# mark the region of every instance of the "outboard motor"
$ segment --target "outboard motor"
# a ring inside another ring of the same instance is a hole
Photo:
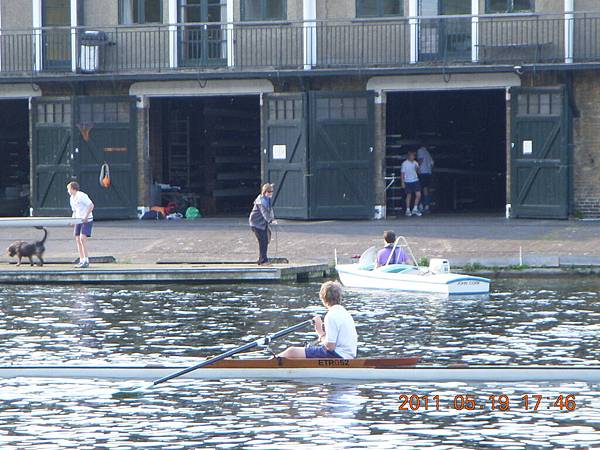
[[[430,272],[437,274],[450,273],[450,265],[448,260],[444,259],[436,258],[432,258],[429,263],[429,268]]]

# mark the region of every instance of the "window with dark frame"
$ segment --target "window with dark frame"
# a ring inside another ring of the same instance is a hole
[[[162,23],[162,0],[119,0],[119,23],[123,25],[154,23]]]
[[[242,21],[260,21],[285,20],[287,16],[286,0],[241,0],[241,17]]]
[[[178,8],[178,22],[184,23],[222,22],[226,16],[226,0],[178,0],[177,6]]]
[[[46,0],[43,4],[44,13],[43,14],[43,26],[66,26],[70,25],[70,4],[68,0]]]
[[[356,0],[356,17],[373,17],[396,16],[404,16],[404,0]]]
[[[534,6],[535,0],[486,0],[486,13],[509,13],[530,12],[534,12]]]

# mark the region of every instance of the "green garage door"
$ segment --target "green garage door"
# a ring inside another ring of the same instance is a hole
[[[568,217],[569,167],[568,141],[565,90],[561,87],[554,88],[512,88],[511,93],[512,123],[511,176],[511,194],[512,216],[522,218],[556,218],[563,219]]]
[[[372,217],[374,200],[373,129],[373,94],[365,92],[319,92],[310,93],[272,94],[265,96],[263,115],[263,178],[275,184],[274,206],[276,216],[282,218],[309,219],[355,219]]]
[[[65,185],[72,179],[73,172],[72,111],[72,103],[70,99],[62,98],[46,99],[42,100],[33,98],[32,102],[33,106],[32,117],[32,150],[31,155],[33,168],[32,179],[32,193],[31,204],[34,214],[40,216],[63,216],[71,214]]]
[[[135,97],[77,97],[76,130],[74,134],[75,150],[74,169],[79,182],[95,203],[95,216],[101,218],[137,218],[137,163]],[[111,184],[109,188],[102,187],[99,182],[100,170],[105,163],[109,167]]]
[[[373,94],[366,92],[350,92],[346,93],[332,92],[311,92],[310,103],[311,107],[310,128],[310,171],[311,175],[310,196],[310,218],[367,219],[372,217],[374,205],[374,152],[373,131],[374,123]]]
[[[269,94],[264,102],[263,121],[263,150],[262,154],[263,178],[274,184],[274,190],[273,203],[276,216],[281,218],[302,219],[308,219],[308,188],[307,143],[307,101],[305,92],[295,94]]]
[[[35,215],[42,216],[71,215],[65,186],[70,180],[78,181],[85,192],[89,194],[95,204],[94,217],[109,219],[136,217],[137,188],[135,99],[128,97],[79,97],[75,98],[46,98],[33,100],[33,135],[32,142],[33,186],[32,205]],[[107,189],[99,184],[100,170],[105,163],[109,166],[111,183]]]

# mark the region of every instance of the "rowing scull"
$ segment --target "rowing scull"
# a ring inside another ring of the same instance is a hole
[[[591,383],[600,383],[600,365],[588,366],[563,365],[551,366],[532,365],[524,366],[468,366],[464,365],[450,366],[415,365],[419,358],[387,358],[385,359],[362,359],[350,360],[328,359],[300,360],[270,359],[240,360],[225,360],[210,366],[193,371],[181,377],[189,379],[217,380],[222,379],[269,380],[328,380],[432,382],[502,382],[533,381],[540,382],[563,381],[579,381]],[[74,366],[0,366],[0,378],[9,378],[22,377],[108,379],[149,380],[160,378],[184,368],[171,366]]]

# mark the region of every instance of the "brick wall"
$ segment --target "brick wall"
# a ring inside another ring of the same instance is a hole
[[[574,74],[574,86],[575,104],[580,114],[579,118],[573,118],[573,177],[574,199],[573,211],[576,216],[600,218],[600,72],[587,71]]]

